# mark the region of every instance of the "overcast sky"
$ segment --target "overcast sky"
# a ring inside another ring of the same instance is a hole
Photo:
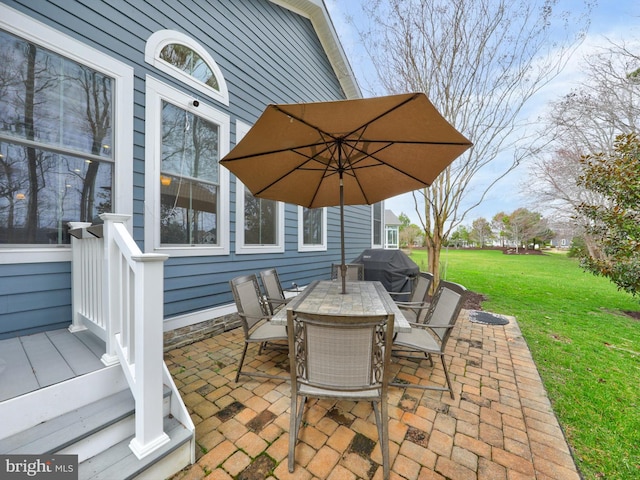
[[[540,108],[550,100],[557,99],[570,91],[581,80],[580,63],[585,54],[593,51],[599,46],[605,46],[608,39],[615,41],[640,42],[640,0],[600,0],[592,14],[591,25],[586,39],[575,53],[561,75],[556,78],[549,86],[539,92],[532,102]],[[368,88],[367,78],[374,76],[370,62],[362,51],[356,34],[347,20],[348,15],[355,19],[362,18],[360,6],[361,1],[325,0],[327,7],[351,65],[365,97],[374,95]],[[521,192],[523,183],[527,178],[527,168],[523,165],[501,180],[489,193],[481,205],[472,211],[464,223],[468,225],[476,218],[484,217],[490,220],[499,210],[509,213],[519,207],[535,208]],[[414,223],[418,223],[413,200],[410,193],[386,200],[385,205],[397,215],[404,213],[408,215]],[[576,4],[576,0],[560,0],[560,9],[567,9]],[[374,92],[379,95],[385,92]]]

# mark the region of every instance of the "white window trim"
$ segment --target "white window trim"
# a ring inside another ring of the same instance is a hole
[[[131,215],[133,211],[133,99],[134,69],[108,55],[5,5],[0,4],[0,28],[95,70],[114,79],[114,88],[113,92],[114,104],[113,118],[117,119],[113,133],[115,147],[113,155],[114,167],[113,173],[114,189],[112,200],[114,213]],[[71,261],[71,245],[48,247],[25,245],[4,249],[0,248],[0,263],[6,264],[56,262]],[[132,232],[132,222],[127,222],[127,228]]]
[[[386,243],[385,235],[386,235],[384,219],[384,202],[381,205],[381,227],[380,225],[381,230],[380,235],[382,243],[378,244],[374,243],[375,235],[375,226],[374,209],[376,204],[371,204],[371,240],[372,248],[383,248],[385,241]]]
[[[219,168],[218,211],[218,245],[170,246],[162,246],[160,242],[160,179],[162,144],[162,101],[164,100],[216,124],[219,126],[219,155],[221,159],[229,152],[230,124],[230,117],[204,102],[199,102],[199,106],[193,106],[194,97],[146,75],[145,168],[145,251],[168,254],[173,257],[188,256],[227,255],[229,251],[229,215],[227,206],[229,205],[229,173],[225,168]]]
[[[159,30],[152,34],[146,42],[145,53],[145,61],[157,68],[167,73],[204,94],[227,106],[229,105],[229,97],[226,82],[219,67],[211,55],[197,42],[188,36],[180,32],[172,30]],[[176,43],[184,45],[190,48],[198,54],[207,64],[210,67],[218,82],[219,91],[194,78],[194,77],[165,61],[160,58],[160,54],[165,45]]]
[[[385,225],[385,249],[399,249],[399,227],[395,225]],[[389,242],[389,232],[395,232],[396,242],[392,243]]]
[[[308,244],[304,244],[304,207],[298,206],[298,251],[301,252],[327,251],[327,207],[322,208],[322,224],[323,234],[322,243],[310,245]]]
[[[244,233],[245,205],[245,185],[236,177],[236,254],[253,254],[276,253],[284,253],[285,249],[284,223],[285,213],[284,202],[277,202],[277,245],[245,245]],[[246,134],[250,130],[251,126],[237,119],[236,124],[236,145]]]

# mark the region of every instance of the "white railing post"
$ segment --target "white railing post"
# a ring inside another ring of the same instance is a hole
[[[69,328],[69,332],[75,332],[87,329],[80,315],[81,307],[84,301],[82,285],[83,279],[82,273],[83,265],[83,259],[85,252],[81,239],[85,232],[85,228],[92,225],[88,222],[69,222],[69,226],[70,230],[81,229],[81,236],[78,238],[72,235],[71,238],[72,256],[71,267],[72,289],[72,322]]]
[[[142,458],[168,442],[170,438],[163,430],[163,300],[164,283],[163,263],[169,256],[155,253],[143,254],[123,224],[130,217],[125,215],[103,214],[104,227],[103,232],[105,259],[104,306],[105,316],[108,320],[107,333],[107,356],[111,355],[120,360],[135,399],[135,436],[128,446],[138,458]]]
[[[153,254],[145,254],[132,258],[139,268],[135,272],[135,284],[136,300],[134,308],[134,333],[135,370],[136,436],[130,443],[130,448],[139,459],[171,440],[163,430],[163,328],[162,324],[163,314],[163,263],[168,257],[167,255]]]
[[[112,365],[118,363],[115,335],[120,333],[122,328],[121,317],[119,310],[121,306],[120,294],[115,293],[120,291],[121,256],[114,238],[115,233],[114,228],[114,223],[123,223],[130,219],[130,215],[124,215],[105,213],[100,216],[104,222],[103,233],[104,248],[103,279],[102,285],[103,291],[103,315],[106,331],[106,351],[102,358],[102,362],[106,365]]]

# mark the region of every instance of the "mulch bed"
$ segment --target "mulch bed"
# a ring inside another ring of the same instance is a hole
[[[481,303],[488,298],[484,295],[471,291],[467,291],[465,302],[463,308],[467,310],[482,310]]]

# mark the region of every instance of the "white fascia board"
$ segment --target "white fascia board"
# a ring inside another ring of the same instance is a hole
[[[357,82],[353,71],[348,60],[323,0],[270,0],[271,2],[305,17],[310,19],[318,36],[336,75],[348,99],[362,98],[362,94]]]

